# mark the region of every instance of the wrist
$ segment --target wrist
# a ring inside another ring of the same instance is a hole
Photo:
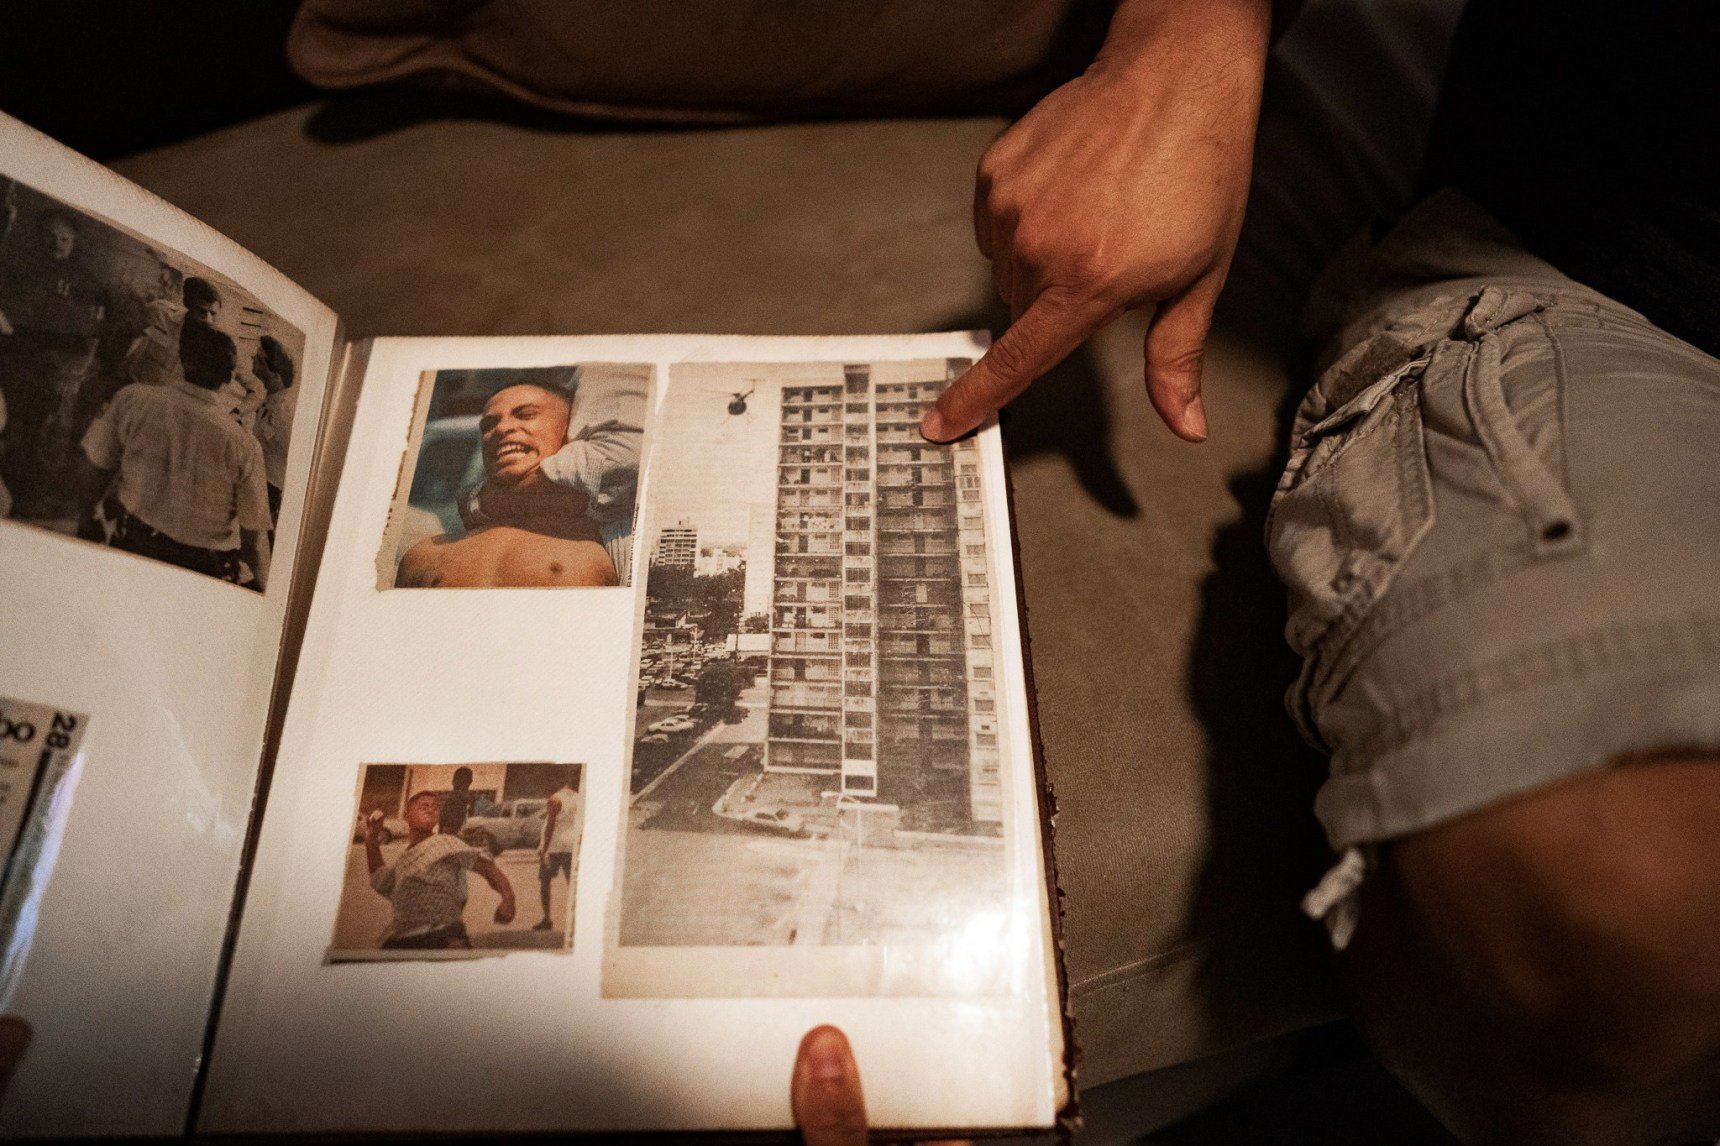
[[[1195,68],[1206,72],[1215,66],[1234,66],[1244,71],[1263,72],[1271,34],[1273,5],[1270,0],[1124,0],[1117,7],[1093,68],[1104,72],[1162,83],[1167,70],[1177,71]]]

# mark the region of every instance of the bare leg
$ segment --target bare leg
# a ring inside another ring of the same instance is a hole
[[[1357,1020],[1381,1057],[1465,1141],[1513,1143],[1684,1143],[1720,1134],[1720,752],[1690,752],[1621,761],[1393,843],[1365,884],[1360,928],[1343,962]]]
[[[539,870],[540,900],[542,911],[542,917],[539,923],[533,926],[537,930],[549,930],[552,926],[550,918],[550,900],[551,886],[554,876],[554,868],[546,861],[540,861]]]

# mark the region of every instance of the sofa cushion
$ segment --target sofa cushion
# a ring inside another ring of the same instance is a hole
[[[289,57],[299,73],[316,84],[340,88],[409,79],[477,85],[551,110],[581,115],[694,122],[731,122],[783,116],[1018,111],[1091,58],[1106,24],[1110,5],[1100,0],[865,0],[307,0],[298,13],[289,42]]]

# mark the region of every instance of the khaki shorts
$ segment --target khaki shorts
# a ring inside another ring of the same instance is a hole
[[[1305,736],[1331,754],[1331,770],[1315,807],[1331,842],[1353,869],[1321,898],[1338,898],[1360,878],[1359,846],[1416,831],[1633,752],[1720,745],[1720,363],[1524,252],[1498,223],[1465,198],[1447,191],[1423,203],[1381,241],[1346,252],[1317,293],[1313,311],[1335,335],[1322,373],[1296,415],[1290,460],[1275,494],[1267,528],[1271,557],[1291,596],[1287,636],[1304,663],[1288,703]]]

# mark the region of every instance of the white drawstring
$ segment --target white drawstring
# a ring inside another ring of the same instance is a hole
[[[1359,918],[1359,889],[1366,871],[1366,861],[1359,848],[1351,847],[1344,852],[1337,863],[1301,901],[1302,910],[1312,919],[1323,921],[1335,950],[1345,950],[1353,935]]]

